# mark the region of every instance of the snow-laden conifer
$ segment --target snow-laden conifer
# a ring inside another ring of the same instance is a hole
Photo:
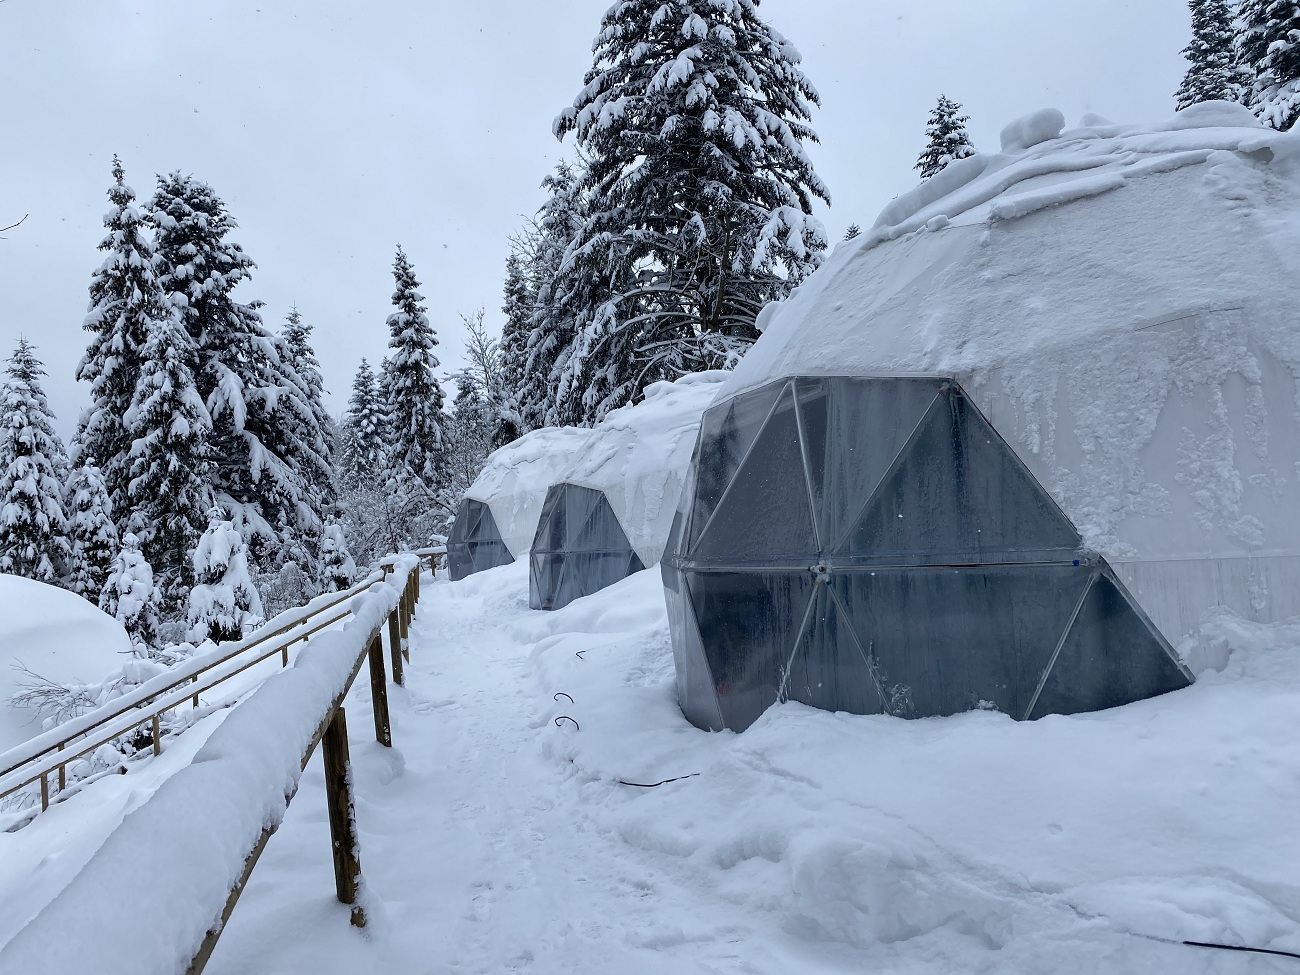
[[[66,570],[69,552],[62,492],[69,466],[64,448],[53,428],[53,418],[39,378],[46,374],[27,339],[21,338],[7,363],[4,382],[0,384],[0,571],[46,582],[57,582]]]
[[[129,492],[132,438],[123,421],[135,395],[142,368],[141,356],[152,323],[170,314],[155,275],[155,248],[147,225],[135,204],[135,193],[125,182],[123,165],[115,155],[112,172],[115,181],[108,194],[112,208],[103,220],[108,232],[98,248],[106,254],[90,285],[90,308],[82,326],[93,335],[75,378],[89,383],[91,404],[81,416],[72,451],[77,464],[95,466],[102,472],[119,530],[125,526],[132,511]]]
[[[99,598],[99,607],[122,624],[136,649],[137,656],[147,656],[158,645],[160,595],[154,583],[152,568],[141,551],[139,542],[134,534],[128,532],[122,536],[122,546]]]
[[[1300,117],[1300,4],[1292,0],[1243,0],[1240,10],[1240,30],[1237,40],[1238,61],[1251,74],[1251,107],[1263,122],[1279,130],[1289,130]]]
[[[973,155],[975,151],[964,124],[969,121],[969,117],[961,114],[961,105],[941,94],[929,117],[926,130],[927,142],[914,167],[925,180],[941,171],[953,161]]]
[[[389,429],[389,458],[391,469],[400,479],[414,480],[428,489],[440,484],[439,455],[442,445],[442,413],[444,394],[435,373],[440,362],[433,353],[438,340],[429,320],[413,267],[402,249],[398,247],[393,267],[395,286],[392,302],[396,309],[388,318],[391,354],[384,377]]]
[[[376,378],[367,361],[363,357],[355,375],[347,410],[343,423],[343,477],[352,483],[376,480],[383,473],[386,453],[385,428],[386,411],[383,404],[383,395]]]
[[[842,239],[845,241],[853,240],[861,234],[861,227],[855,222],[850,225],[846,230]]]
[[[258,302],[237,302],[232,291],[248,279],[255,264],[228,235],[238,226],[212,188],[195,178],[175,173],[159,178],[150,213],[158,228],[159,283],[179,312],[195,346],[194,374],[197,386],[212,419],[209,450],[216,496],[250,545],[251,555],[275,567],[286,550],[296,550],[319,532],[320,524],[308,481],[290,460],[295,420],[312,414],[291,368],[282,361],[279,343],[261,321]]]
[[[338,487],[331,457],[331,444],[334,424],[324,404],[324,385],[319,362],[310,342],[313,327],[305,321],[296,306],[291,309],[279,339],[278,347],[285,374],[293,384],[293,395],[288,398],[284,417],[286,459],[306,484],[308,491],[304,499],[311,510],[311,520],[324,525],[327,510],[336,500]],[[309,566],[317,554],[309,551]]]
[[[588,158],[585,182],[591,191],[591,214],[565,261],[584,267],[578,283],[601,283],[569,317],[579,325],[557,394],[560,403],[581,394],[583,420],[593,422],[613,408],[638,398],[648,382],[696,369],[727,364],[756,336],[752,323],[764,303],[780,297],[817,265],[826,245],[824,230],[811,214],[814,198],[830,199],[803,146],[817,138],[808,123],[819,96],[800,68],[798,51],[759,17],[756,0],[621,0],[608,9],[594,44],[594,63],[575,102],[555,120],[556,136],[573,132]]]
[[[356,578],[357,572],[355,563],[350,553],[343,528],[340,524],[332,522],[323,527],[320,545],[321,556],[320,560],[321,572],[319,583],[322,591],[344,591],[352,585]]]
[[[1235,28],[1235,8],[1231,0],[1190,0],[1192,39],[1182,52],[1188,62],[1188,68],[1175,96],[1178,111],[1195,104],[1211,100],[1242,102],[1248,100],[1250,78],[1238,63],[1234,48]]]
[[[181,615],[194,582],[190,557],[206,524],[213,501],[209,456],[210,417],[196,386],[190,364],[193,359],[193,342],[175,313],[151,323],[149,337],[142,350],[142,374],[131,406],[123,420],[132,439],[129,494],[133,511],[129,523],[151,567],[165,618]]]
[[[217,643],[240,639],[246,627],[262,619],[261,601],[249,575],[247,547],[241,534],[221,510],[210,512],[209,524],[193,554],[193,568],[197,583],[190,594],[189,605],[190,638],[195,641],[210,640]]]
[[[64,509],[67,516],[67,534],[69,553],[66,588],[97,604],[113,567],[114,560],[120,548],[119,536],[111,515],[111,506],[102,475],[96,467],[80,466],[73,470],[64,491]]]
[[[523,388],[532,318],[537,306],[537,282],[535,272],[537,233],[533,227],[510,239],[510,252],[507,258],[502,311],[505,317],[500,344],[502,378],[505,394],[501,419],[500,439],[502,443],[510,442],[535,427],[525,419]]]

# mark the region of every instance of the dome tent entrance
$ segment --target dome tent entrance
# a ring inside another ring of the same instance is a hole
[[[774,702],[788,699],[831,710],[922,717],[991,707],[1019,718],[1101,709],[1186,686],[1192,679],[1101,557],[1084,549],[1077,530],[954,381],[919,377],[822,377],[776,381],[724,402],[706,413],[694,460],[695,477],[679,512],[671,553],[663,562],[683,710],[701,728],[743,730]]]
[[[598,591],[645,567],[630,543],[605,494],[597,490],[565,482],[551,486],[546,496],[530,555],[529,604],[532,609],[552,610],[561,608],[575,599]]]
[[[514,562],[514,557],[503,540],[489,505],[476,499],[467,497],[462,500],[451,532],[446,543],[450,579],[457,581],[479,571]]]

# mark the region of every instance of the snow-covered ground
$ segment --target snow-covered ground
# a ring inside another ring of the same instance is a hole
[[[793,704],[775,707],[743,735],[703,733],[688,725],[674,704],[672,660],[658,572],[650,569],[555,613],[529,612],[523,562],[425,588],[413,628],[408,687],[390,692],[396,748],[385,750],[371,740],[363,680],[348,702],[369,929],[358,933],[334,898],[322,772],[315,758],[279,832],[272,839],[209,965],[210,973],[439,972],[635,973],[948,972],[1247,973],[1296,971],[1297,961],[1182,946],[1183,938],[1300,951],[1300,834],[1293,828],[1300,792],[1300,626],[1248,627],[1223,619],[1215,630],[1233,650],[1223,673],[1208,672],[1190,689],[1109,712],[1020,723],[987,711],[918,721],[824,713]],[[33,876],[48,875],[94,812],[89,791],[16,834],[0,834],[0,919]],[[39,841],[47,851],[13,856],[14,845]],[[130,791],[134,773],[111,787]]]

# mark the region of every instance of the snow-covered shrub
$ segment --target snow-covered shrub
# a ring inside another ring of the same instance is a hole
[[[241,535],[232,522],[224,518],[222,512],[214,509],[209,525],[192,557],[197,584],[191,592],[189,600],[189,619],[191,626],[191,639],[198,641],[209,639],[217,643],[241,638],[245,627],[261,621],[263,614],[260,597],[250,578],[246,546]]]
[[[114,562],[113,568],[100,596],[99,605],[101,609],[118,620],[130,636],[138,656],[148,656],[158,645],[160,595],[154,583],[152,568],[141,552],[139,541],[134,534],[129,532],[122,538],[122,548]]]
[[[321,540],[321,576],[320,583],[322,591],[343,591],[351,586],[357,574],[356,565],[350,553],[342,526],[335,522],[324,527]]]
[[[317,593],[311,581],[296,561],[289,560],[282,565],[278,572],[255,573],[254,578],[255,587],[260,597],[265,618],[271,618],[286,610],[304,605]]]

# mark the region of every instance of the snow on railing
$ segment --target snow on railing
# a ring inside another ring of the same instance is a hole
[[[65,889],[0,951],[0,969],[7,971],[92,971],[103,975],[201,973],[268,839],[278,827],[316,745],[323,741],[337,892],[340,901],[355,905],[360,875],[343,702],[364,662],[369,659],[376,740],[391,747],[381,630],[387,622],[395,681],[401,684],[403,645],[419,592],[419,559],[408,555],[392,560],[393,571],[350,600],[351,619],[342,629],[325,632],[300,652],[291,666],[275,674],[229,713],[187,766],[165,780],[150,799],[126,817]],[[139,925],[120,923],[121,904],[149,922]],[[365,913],[354,905],[352,922],[364,927]]]
[[[57,776],[57,792],[66,789],[66,766],[144,725],[152,724],[154,753],[161,751],[159,718],[188,700],[198,709],[200,694],[279,654],[282,666],[288,667],[290,646],[348,617],[349,609],[338,607],[385,576],[387,566],[346,591],[320,595],[302,607],[286,610],[245,640],[221,644],[207,653],[196,655],[96,709],[64,722],[0,755],[0,800],[40,780],[42,811],[50,802],[50,776]]]

